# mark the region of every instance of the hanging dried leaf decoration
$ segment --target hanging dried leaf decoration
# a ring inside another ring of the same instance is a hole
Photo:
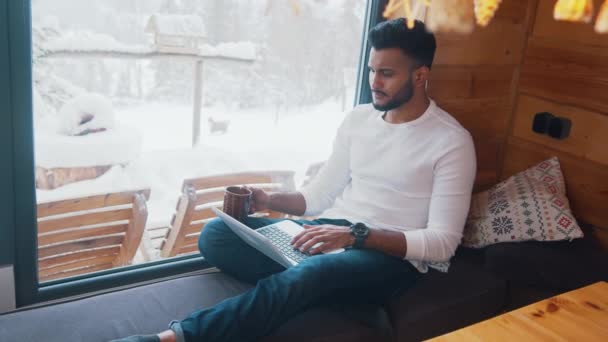
[[[299,3],[299,0],[290,0],[289,2],[292,9],[295,15],[298,16],[301,14],[301,7]],[[271,13],[272,8],[274,4],[274,0],[267,0],[266,7],[265,5],[264,15],[267,16]]]
[[[445,0],[441,1],[431,1],[427,21],[427,25],[430,30],[436,32],[451,32],[465,34],[471,33],[474,29],[475,24],[474,17],[474,11],[473,0]]]
[[[291,0],[290,3],[291,6],[293,11],[296,16],[299,16],[301,12],[300,4],[299,4],[298,0]]]
[[[401,8],[403,5],[403,1],[401,0],[389,0],[389,1],[385,8],[383,12],[383,17],[387,19],[392,19],[398,17],[398,13]]]
[[[608,33],[608,0],[606,0],[602,5],[600,9],[599,13],[596,19],[595,27],[595,31],[598,33]]]
[[[554,19],[563,21],[582,22],[586,23],[590,23],[593,15],[593,0],[558,0],[554,8]]]
[[[477,22],[477,24],[483,27],[487,26],[494,16],[498,8],[501,3],[501,0],[474,0],[474,10]]]
[[[383,13],[383,17],[387,19],[406,18],[407,27],[411,29],[414,27],[415,21],[420,11],[423,7],[423,5],[428,3],[428,1],[423,1],[419,0],[415,2],[413,8],[411,5],[411,0],[389,0],[388,4],[387,4]]]

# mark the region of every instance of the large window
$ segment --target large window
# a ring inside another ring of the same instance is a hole
[[[283,172],[282,187],[298,189],[330,153],[334,132],[354,102],[367,0],[292,0],[288,1],[232,0],[114,0],[110,1],[32,0],[33,107],[36,195],[38,210],[38,278],[43,283],[120,267],[154,262],[171,257],[195,253],[196,226],[205,223],[206,216],[192,221],[181,239],[184,253],[170,252],[176,238],[171,236],[180,218],[185,181],[212,175],[262,171]]]

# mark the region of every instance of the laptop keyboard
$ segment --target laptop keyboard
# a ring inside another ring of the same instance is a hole
[[[294,261],[298,263],[310,256],[303,253],[296,249],[294,249],[290,242],[292,238],[291,236],[275,226],[272,225],[256,231],[263,235],[271,241],[275,247],[277,247],[285,256]]]

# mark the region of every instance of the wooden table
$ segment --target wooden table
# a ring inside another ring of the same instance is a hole
[[[599,282],[594,284],[544,300],[490,319],[429,340],[434,342],[447,341],[514,341],[518,342],[529,341],[608,341],[608,282]]]

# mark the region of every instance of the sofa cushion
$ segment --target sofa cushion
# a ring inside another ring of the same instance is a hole
[[[170,320],[182,318],[191,312],[206,306],[214,305],[228,296],[235,295],[247,289],[248,285],[236,281],[220,273],[213,273],[179,278],[94,296],[62,303],[15,312],[0,316],[0,341],[16,340],[25,342],[44,341],[104,341],[135,334],[145,334],[156,333],[167,329]]]
[[[352,342],[385,341],[389,340],[392,332],[388,315],[384,308],[363,308],[364,312],[358,312],[354,314],[349,310],[361,311],[361,309],[328,307],[310,309],[292,318],[269,336],[265,337],[261,342],[306,342],[310,341],[321,342]]]
[[[418,341],[445,333],[493,316],[500,311],[505,301],[506,289],[505,281],[499,279],[483,269],[483,255],[482,251],[460,248],[452,260],[449,272],[445,273],[430,270],[428,274],[421,278],[417,284],[388,305],[388,311],[391,317],[396,336],[398,341]]]
[[[215,304],[224,299],[246,291],[252,286],[237,281],[222,273],[214,272],[173,279],[57,304],[0,315],[0,341],[39,342],[37,341],[54,342],[75,341],[100,342],[136,334],[150,334],[166,330],[171,320],[184,318],[192,312]],[[305,312],[284,324],[277,332],[277,336],[269,336],[268,341],[284,341],[286,337],[291,341],[361,341],[380,340],[375,331],[334,310],[326,308],[320,308]]]
[[[553,157],[511,177],[488,190],[474,195],[471,202],[471,207],[463,235],[463,246],[479,248],[500,242],[514,242],[534,240],[539,241],[547,241],[570,240],[582,237],[583,233],[572,214],[566,194],[563,176],[557,158]]]
[[[593,240],[590,233],[583,239],[578,239],[574,241],[506,243],[490,246],[485,249],[485,268],[494,274],[510,282],[513,286],[522,287],[532,287],[541,288],[545,290],[563,292],[584,286],[602,280],[608,280],[608,253],[600,249]]]

